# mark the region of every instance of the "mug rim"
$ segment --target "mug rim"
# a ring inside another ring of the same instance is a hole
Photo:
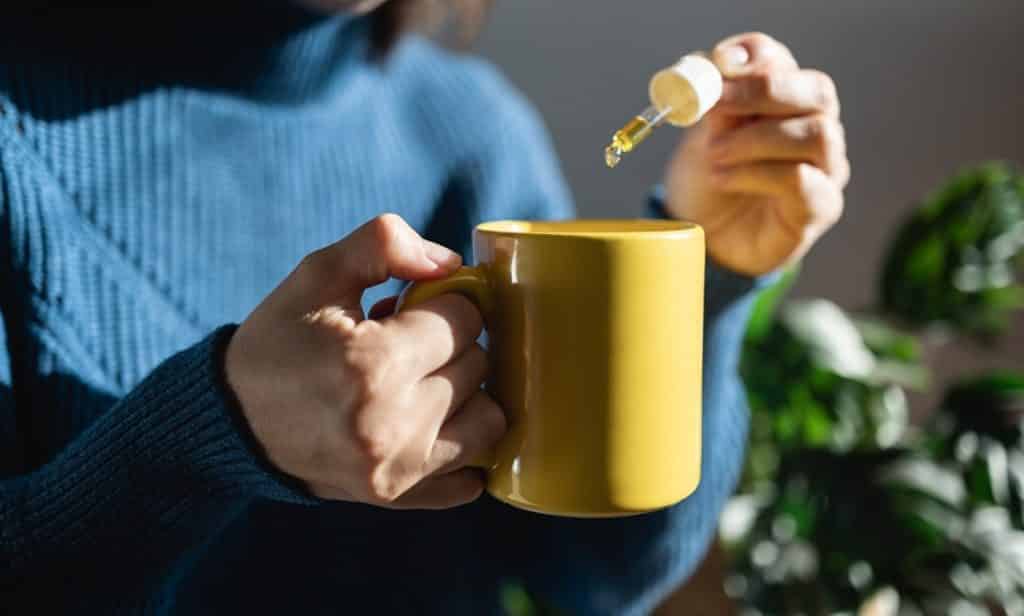
[[[660,239],[683,238],[703,235],[703,229],[695,223],[677,220],[644,218],[626,219],[603,218],[591,219],[541,220],[510,219],[489,221],[476,226],[476,231],[490,235],[518,237],[546,237],[569,238],[611,239]]]

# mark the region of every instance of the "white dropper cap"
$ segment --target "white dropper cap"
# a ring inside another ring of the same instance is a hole
[[[615,167],[620,161],[623,154],[631,151],[651,133],[654,128],[666,122],[679,127],[686,127],[697,123],[721,98],[723,87],[722,76],[715,65],[702,53],[692,53],[682,57],[677,63],[654,74],[649,83],[649,97],[652,104],[613,134],[611,142],[604,150],[604,159],[608,167]]]
[[[722,95],[723,83],[721,74],[715,65],[703,54],[693,53],[684,56],[675,64],[654,74],[649,83],[649,97],[651,102],[659,111],[671,109],[663,120],[673,125],[683,127],[695,124],[716,104]]]

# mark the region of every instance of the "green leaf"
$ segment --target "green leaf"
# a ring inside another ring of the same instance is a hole
[[[914,335],[895,328],[876,318],[855,317],[854,323],[863,338],[865,343],[879,358],[897,360],[904,362],[916,362],[921,358],[920,343]]]
[[[815,405],[807,408],[804,418],[803,427],[803,438],[805,443],[810,446],[823,446],[829,442],[832,429],[833,423],[827,411],[821,406]]]
[[[967,495],[967,490],[962,478],[950,469],[925,459],[917,458],[909,458],[890,465],[879,477],[882,482],[905,488],[914,490],[931,498],[954,507],[960,507]]]
[[[774,284],[760,292],[753,306],[746,332],[748,339],[756,340],[764,338],[772,326],[777,308],[798,277],[800,266],[796,263],[785,270],[780,277]]]
[[[926,282],[941,276],[944,270],[946,250],[945,244],[939,236],[933,234],[913,247],[908,256],[904,271],[905,275],[919,282]]]
[[[995,496],[992,483],[992,479],[989,475],[987,465],[981,460],[976,460],[969,467],[966,477],[968,492],[968,496],[972,504],[976,506],[980,504],[989,504],[995,502]]]
[[[931,382],[931,375],[925,367],[917,364],[892,361],[877,361],[871,375],[873,381],[894,384],[920,391],[926,390]]]
[[[788,301],[782,312],[782,319],[795,338],[806,347],[817,366],[848,378],[862,379],[868,376],[874,368],[875,358],[866,345],[859,331],[846,313],[832,302],[822,299]]]
[[[1012,286],[984,289],[984,299],[985,303],[989,304],[994,311],[1003,312],[1016,310],[1024,307],[1024,286],[1018,285],[1012,285]]]

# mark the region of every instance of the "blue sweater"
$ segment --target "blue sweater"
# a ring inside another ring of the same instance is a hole
[[[0,567],[0,605],[31,601],[34,610],[59,608],[81,613],[494,613],[501,581],[515,579],[571,613],[629,614],[646,612],[699,563],[742,465],[747,419],[736,359],[755,282],[709,266],[707,294],[702,481],[697,492],[676,507],[629,519],[570,520],[523,513],[485,497],[473,504],[442,512],[394,512],[355,504],[319,502],[261,457],[222,378],[222,351],[235,326],[307,252],[332,242],[379,212],[398,212],[425,236],[466,252],[473,224],[494,218],[558,218],[572,215],[571,201],[541,122],[522,96],[481,60],[452,55],[417,37],[406,37],[384,63],[369,58],[367,18],[314,18],[282,4],[221,23],[214,17],[159,24],[172,34],[129,36],[113,27],[94,39],[63,36],[80,25],[53,30],[1,17],[0,94]],[[365,303],[398,291],[397,281],[371,290]]]

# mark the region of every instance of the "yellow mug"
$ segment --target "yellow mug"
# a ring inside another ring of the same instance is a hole
[[[578,220],[549,222],[499,221],[480,224],[473,233],[476,267],[463,267],[447,279],[409,285],[399,299],[398,310],[447,292],[464,293],[480,307],[487,328],[490,371],[485,387],[509,416],[509,429],[487,465],[487,492],[510,505],[535,512],[574,517],[613,517],[644,513],[675,504],[693,492],[700,481],[702,332],[705,246],[702,228],[691,223],[657,220]]]

